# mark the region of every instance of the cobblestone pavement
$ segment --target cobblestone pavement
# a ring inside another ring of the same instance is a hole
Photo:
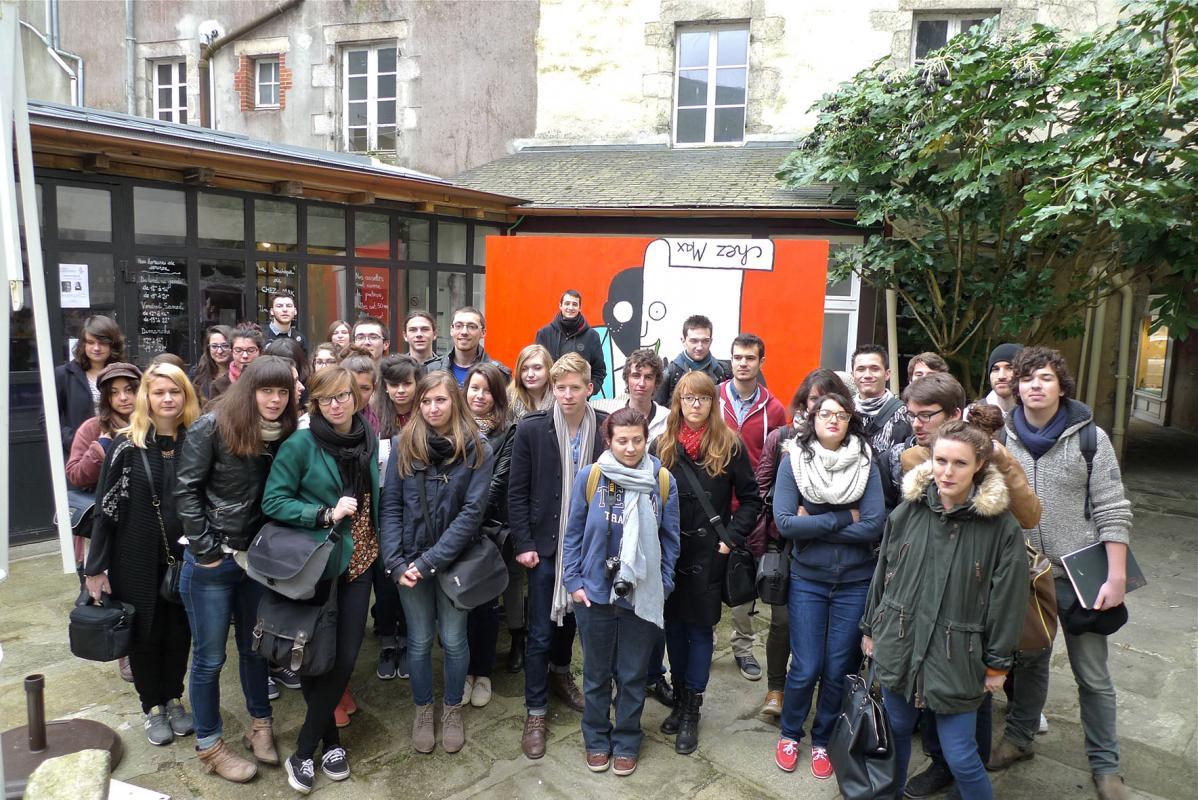
[[[691,756],[675,755],[671,740],[656,731],[667,710],[650,699],[643,718],[647,734],[638,771],[629,778],[590,774],[583,764],[578,714],[551,704],[549,755],[535,763],[520,754],[523,675],[509,675],[501,666],[508,645],[502,636],[492,704],[466,712],[467,746],[459,755],[416,756],[410,749],[411,697],[407,681],[380,682],[373,673],[378,643],[368,635],[352,685],[360,709],[343,735],[354,773],[350,780],[336,785],[318,773],[317,793],[322,797],[488,798],[535,797],[608,798],[614,790],[623,798],[837,798],[835,782],[814,780],[801,759],[799,772],[785,775],[772,763],[778,725],[756,714],[766,686],[741,679],[730,654],[726,614],[700,729],[700,749]],[[1125,776],[1136,798],[1194,798],[1198,792],[1198,669],[1198,459],[1198,437],[1136,428],[1126,462],[1126,481],[1136,509],[1133,547],[1150,584],[1130,597],[1131,623],[1111,638],[1111,664],[1118,691],[1120,735]],[[115,665],[84,662],[69,655],[65,615],[78,590],[75,576],[59,574],[58,556],[42,545],[14,549],[11,578],[0,586],[0,730],[24,724],[23,676],[36,672],[46,674],[48,718],[79,716],[104,722],[120,732],[127,751],[114,776],[179,798],[294,797],[279,768],[265,768],[248,788],[200,774],[190,737],[158,749],[144,741],[134,690],[119,679]],[[1058,641],[1047,708],[1049,732],[1038,738],[1037,756],[993,777],[998,798],[1093,798],[1079,722],[1077,696],[1064,649]],[[274,706],[280,751],[290,753],[304,709],[299,692],[285,690]],[[223,713],[227,740],[238,742],[248,718],[239,700],[235,665],[225,669]],[[756,616],[759,658],[768,621]],[[916,750],[911,771],[921,770],[925,758]],[[1002,726],[1002,700],[996,704],[996,726]]]

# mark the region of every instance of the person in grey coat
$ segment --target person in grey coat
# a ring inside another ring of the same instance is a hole
[[[1122,605],[1126,589],[1126,559],[1132,519],[1131,505],[1125,496],[1117,457],[1104,430],[1095,429],[1096,448],[1089,476],[1082,444],[1084,430],[1094,422],[1090,408],[1072,397],[1076,385],[1060,352],[1033,346],[1020,351],[1013,366],[1018,382],[1018,405],[1006,420],[1007,448],[1025,470],[1043,508],[1038,527],[1025,532],[1031,544],[1046,554],[1053,564],[1058,612],[1063,621],[1078,599],[1061,566],[1061,556],[1097,542],[1105,543],[1109,571],[1093,608],[1099,611]],[[1128,797],[1121,775],[1119,746],[1116,734],[1116,695],[1108,664],[1106,636],[1092,632],[1073,634],[1061,626],[1077,686],[1086,750],[1098,797],[1119,799]],[[1019,653],[1016,662],[1016,677],[1002,740],[992,754],[989,769],[997,770],[1034,755],[1031,745],[1047,695],[1051,650]]]

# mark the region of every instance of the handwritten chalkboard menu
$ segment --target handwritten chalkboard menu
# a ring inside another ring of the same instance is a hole
[[[387,322],[390,317],[390,273],[387,268],[357,266],[355,270],[355,283],[357,291],[357,309],[360,314],[372,316]]]
[[[152,257],[138,257],[136,261],[137,269],[137,289],[139,308],[139,356],[146,361],[167,350],[184,356],[188,330],[186,260]]]
[[[297,269],[295,263],[275,261],[258,261],[256,266],[257,272],[257,301],[259,318],[265,324],[270,318],[270,310],[268,302],[270,294],[279,289],[287,289],[293,293],[297,293],[298,281],[296,273]]]

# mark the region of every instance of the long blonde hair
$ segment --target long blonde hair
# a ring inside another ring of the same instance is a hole
[[[680,378],[673,393],[665,433],[658,439],[658,455],[661,462],[667,469],[672,469],[678,458],[678,434],[682,426],[686,424],[682,411],[681,396],[686,395],[706,396],[711,398],[709,415],[700,446],[700,464],[710,476],[716,477],[724,471],[741,445],[739,437],[727,425],[719,408],[716,386],[712,380],[704,371],[689,371]]]
[[[540,405],[532,396],[522,382],[521,377],[524,367],[529,360],[539,357],[544,364],[546,376],[545,393],[552,393],[549,378],[549,372],[553,364],[553,360],[549,351],[543,346],[539,344],[533,344],[525,347],[521,350],[516,361],[512,379],[508,385],[508,392],[509,404],[517,408],[522,407],[529,412],[538,410]]]
[[[454,448],[450,463],[460,460],[465,462],[468,453],[473,452],[473,462],[469,468],[476,469],[484,463],[482,441],[478,425],[467,409],[464,395],[453,376],[447,372],[438,370],[430,373],[421,379],[417,385],[413,402],[413,411],[410,420],[400,433],[397,459],[398,475],[403,479],[414,474],[416,464],[429,464],[428,434],[432,430],[420,412],[420,407],[425,394],[438,387],[445,389],[450,399],[450,429],[447,437],[452,443]]]
[[[183,392],[184,400],[182,412],[179,418],[179,430],[188,427],[200,416],[198,400],[194,389],[184,372],[177,367],[166,363],[158,363],[150,366],[143,374],[136,396],[134,409],[129,418],[129,425],[117,432],[126,435],[136,447],[144,449],[149,432],[153,425],[149,402],[150,386],[156,378],[168,378]]]

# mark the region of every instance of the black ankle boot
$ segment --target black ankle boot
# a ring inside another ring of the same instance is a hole
[[[510,673],[518,673],[523,669],[525,652],[525,633],[524,629],[513,629],[511,632],[511,646],[507,661],[507,668]]]
[[[700,709],[703,699],[702,693],[687,690],[686,696],[680,718],[678,733],[675,744],[675,751],[680,754],[691,754],[697,749],[698,741],[698,727],[700,719]]]
[[[681,686],[676,686],[674,691],[675,701],[670,713],[662,723],[660,727],[661,732],[668,735],[673,735],[679,732],[681,718],[687,698],[690,693],[689,689]]]

